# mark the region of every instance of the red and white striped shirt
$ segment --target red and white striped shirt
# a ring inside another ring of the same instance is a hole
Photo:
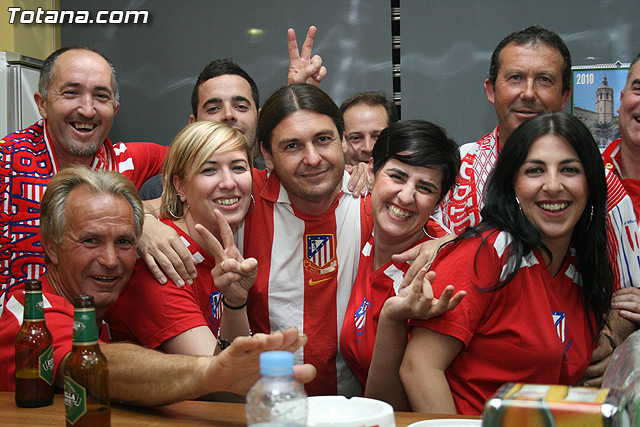
[[[287,193],[276,174],[254,170],[255,211],[249,215],[238,231],[238,236],[245,236],[237,243],[244,256],[258,259],[258,272],[256,281],[250,291],[248,309],[249,321],[253,332],[271,332],[295,326],[308,337],[308,343],[295,353],[296,363],[312,363],[317,369],[317,377],[305,386],[309,395],[328,395],[337,394],[352,396],[360,394],[360,386],[339,351],[339,335],[352,288],[358,269],[359,254],[372,230],[372,219],[364,211],[364,199],[355,199],[347,188],[349,176],[345,173],[342,183],[342,191],[328,211],[316,216],[302,213],[291,204]]]

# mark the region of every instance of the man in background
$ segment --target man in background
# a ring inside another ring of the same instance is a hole
[[[261,170],[265,168],[264,159],[259,147],[255,142],[259,108],[259,90],[254,80],[236,63],[230,59],[218,59],[209,63],[201,72],[192,91],[191,100],[192,113],[189,117],[189,123],[204,120],[218,121],[229,125],[241,131],[254,151],[254,167]],[[288,34],[289,60],[288,84],[299,83],[312,83],[319,84],[326,74],[326,68],[322,66],[322,59],[317,55],[311,58],[311,52],[315,38],[316,27],[311,26],[308,31],[301,54],[298,50],[297,42],[294,29],[289,29]],[[152,200],[160,197],[162,193],[162,179],[160,174],[152,178],[142,186],[139,193],[142,200]]]
[[[200,73],[192,92],[191,99],[192,113],[189,117],[189,123],[203,120],[218,121],[229,125],[239,130],[245,137],[250,146],[254,148],[254,166],[259,169],[264,169],[264,161],[255,143],[258,116],[259,92],[256,83],[241,67],[230,59],[218,59],[209,63]],[[142,200],[153,200],[162,196],[162,175],[156,175],[145,183],[141,188],[139,193]]]
[[[640,218],[640,54],[632,60],[625,85],[620,95],[619,118],[621,137],[609,144],[603,155],[606,168],[614,172],[633,201],[636,219]]]
[[[381,131],[391,124],[399,120],[397,110],[393,102],[386,97],[383,92],[362,92],[356,94],[342,103],[340,109],[344,119],[345,134],[343,148],[346,164],[355,165],[359,162],[368,163],[371,156],[372,149]]]

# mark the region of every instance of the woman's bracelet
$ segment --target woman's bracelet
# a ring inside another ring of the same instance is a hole
[[[244,308],[247,305],[248,301],[248,296],[245,302],[242,305],[238,306],[232,306],[226,303],[224,295],[222,295],[221,300],[224,307],[231,310],[240,310]]]
[[[605,333],[603,333],[604,335],[608,340],[613,351],[614,349],[614,352],[617,347],[616,344],[614,340],[609,334]]]

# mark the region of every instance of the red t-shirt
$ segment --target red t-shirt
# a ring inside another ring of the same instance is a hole
[[[451,245],[439,253],[431,269],[438,273],[433,285],[435,295],[440,294],[446,285],[453,284],[457,290],[466,290],[467,294],[457,308],[438,317],[424,321],[412,320],[409,325],[427,328],[459,339],[465,346],[445,372],[459,414],[480,414],[487,399],[503,384],[511,381],[532,383],[573,385],[582,377],[590,361],[593,344],[584,307],[580,277],[575,256],[570,251],[557,275],[552,278],[538,249],[525,256],[517,275],[504,287],[495,291],[485,291],[496,283],[508,261],[507,248],[511,240],[507,233],[496,233],[488,237],[484,246],[478,251],[482,237],[466,239],[455,246]]]
[[[622,175],[620,165],[620,149],[621,139],[616,139],[609,144],[602,155],[604,163],[606,168],[614,172],[621,182],[627,193],[630,197],[633,203],[634,210],[637,221],[640,216],[640,180],[628,178],[622,178]]]
[[[138,260],[129,283],[116,302],[107,311],[106,318],[109,324],[113,341],[128,341],[137,343],[149,348],[156,348],[169,339],[198,326],[208,326],[217,338],[223,306],[220,302],[221,292],[215,287],[211,271],[215,265],[214,259],[182,230],[170,220],[161,221],[174,228],[190,250],[195,263],[198,275],[191,286],[178,287],[170,281],[164,285],[159,284],[142,259]]]
[[[25,299],[24,282],[13,286],[7,298],[4,310],[0,316],[0,366],[4,367],[0,371],[0,391],[15,391],[15,339],[22,325]],[[66,354],[71,351],[73,340],[73,324],[74,306],[64,298],[55,294],[46,277],[46,275],[38,279],[42,281],[43,301],[46,325],[52,335],[54,351],[54,374],[58,372],[59,365]],[[102,325],[100,342],[109,342],[108,329]]]
[[[350,297],[340,337],[340,346],[342,354],[362,385],[364,391],[372,357],[380,314],[385,301],[389,298],[397,294],[405,274],[410,264],[389,262],[377,270],[373,271],[374,239],[372,234],[361,253],[358,273]],[[446,234],[444,230],[433,222],[429,222],[428,232],[431,237],[440,237]],[[431,239],[427,235],[410,247],[413,247]]]

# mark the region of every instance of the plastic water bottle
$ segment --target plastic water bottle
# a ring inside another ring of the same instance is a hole
[[[293,379],[293,353],[281,351],[269,351],[261,354],[260,361],[261,379],[252,387],[247,396],[246,410],[247,426],[273,427],[306,427],[307,413],[307,396],[302,385]]]

